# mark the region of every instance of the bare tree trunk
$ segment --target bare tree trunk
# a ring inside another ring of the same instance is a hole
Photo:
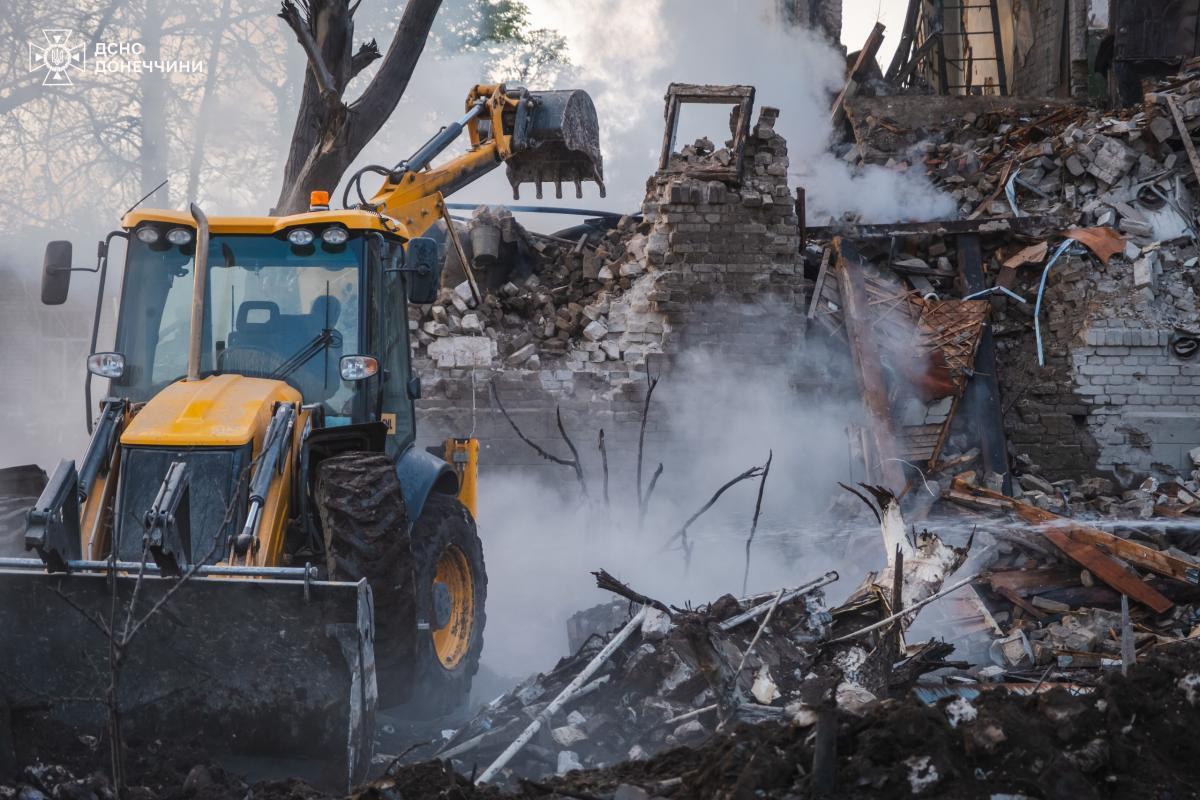
[[[166,110],[166,81],[164,73],[159,70],[144,70],[140,76],[141,92],[140,121],[141,126],[140,173],[141,194],[148,194],[168,176],[168,150]],[[162,60],[161,43],[164,22],[161,0],[146,0],[144,23],[140,35],[145,50],[141,57],[145,61],[153,62]]]
[[[347,104],[342,96],[351,79],[381,55],[373,40],[353,51],[353,8],[348,0],[309,0],[303,14],[291,0],[284,0],[280,14],[308,55],[308,68],[275,213],[288,214],[305,210],[311,190],[333,191],[349,166],[387,120],[404,93],[442,0],[408,0],[388,51],[372,81],[357,99]]]
[[[193,132],[192,152],[189,163],[188,180],[184,202],[195,202],[197,198],[200,176],[203,167],[205,146],[208,130],[212,121],[210,117],[215,98],[221,51],[226,25],[229,18],[231,0],[223,0],[217,24],[213,32],[213,38],[208,55],[206,77],[197,113],[197,123]]]

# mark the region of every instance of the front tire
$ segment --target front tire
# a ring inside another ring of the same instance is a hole
[[[420,620],[429,626],[418,631],[416,679],[417,690],[404,711],[408,715],[424,718],[446,715],[467,701],[473,677],[478,671],[483,642],[487,580],[482,544],[472,515],[455,496],[434,492],[429,495],[412,532],[411,543],[417,574],[417,607]]]
[[[481,542],[470,513],[454,496],[431,492],[410,534],[407,510],[392,458],[382,453],[352,452],[326,458],[318,467],[315,498],[324,535],[329,576],[338,580],[368,579],[374,600],[376,672],[380,706],[386,708],[405,704],[404,714],[427,719],[448,714],[466,701],[482,650],[487,582]]]

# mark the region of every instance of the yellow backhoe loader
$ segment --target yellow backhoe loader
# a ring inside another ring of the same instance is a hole
[[[86,388],[90,442],[80,461],[61,461],[23,521],[21,556],[0,557],[0,706],[8,710],[18,740],[46,725],[93,734],[104,719],[109,640],[101,623],[136,602],[133,620],[145,623],[127,649],[117,700],[126,731],[143,741],[169,738],[204,745],[210,752],[320,760],[342,786],[362,780],[371,761],[376,704],[434,717],[464,701],[480,658],[487,578],[474,518],[478,443],[452,438],[432,453],[415,445],[415,405],[421,385],[410,369],[408,303],[430,303],[438,292],[442,245],[426,234],[440,220],[450,222],[443,197],[504,162],[512,184],[554,182],[602,181],[597,122],[591,99],[582,91],[531,92],[498,84],[471,89],[463,118],[437,132],[413,157],[391,168],[368,166],[347,180],[342,210],[329,210],[327,193],[315,191],[310,212],[284,216],[207,218],[202,211],[131,210],[99,248],[97,300]],[[110,245],[116,237],[127,241],[114,350],[98,353],[96,340]],[[51,305],[64,303],[72,271],[70,242],[47,245],[41,299]],[[434,168],[430,163],[465,130],[471,143],[467,151]],[[107,397],[92,406],[92,375],[109,379]],[[362,196],[361,179],[382,173],[383,185],[371,198]],[[23,468],[7,478],[24,491],[40,471]]]

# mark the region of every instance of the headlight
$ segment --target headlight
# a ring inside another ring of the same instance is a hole
[[[166,235],[167,240],[172,244],[181,246],[187,244],[192,241],[193,235],[191,230],[187,228],[177,227],[169,230]]]
[[[150,226],[142,226],[136,231],[136,235],[139,240],[145,243],[150,244],[156,243],[160,238],[160,233],[157,228]]]
[[[339,245],[345,243],[348,238],[348,232],[345,228],[338,226],[332,226],[324,230],[321,235],[322,240],[327,244],[332,245]]]
[[[122,353],[106,352],[91,354],[87,360],[87,369],[91,374],[101,377],[115,379],[122,377],[125,370],[125,359]]]
[[[378,362],[374,357],[359,355],[342,356],[339,363],[340,373],[343,380],[350,381],[360,381],[371,377],[378,373]]]
[[[288,232],[287,237],[292,244],[298,246],[303,246],[312,243],[314,236],[313,232],[306,228],[295,228]]]

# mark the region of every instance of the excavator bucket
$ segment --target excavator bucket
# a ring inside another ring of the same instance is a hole
[[[370,762],[376,697],[370,589],[366,583],[266,579],[254,577],[193,577],[185,581],[147,576],[136,594],[133,620],[147,620],[132,636],[118,673],[119,707],[125,739],[200,746],[212,755],[262,759],[266,770],[273,759],[302,759],[321,765],[313,780],[342,791],[364,780]],[[0,708],[10,709],[15,741],[41,741],[64,732],[95,735],[103,733],[108,712],[104,699],[112,674],[107,626],[115,604],[118,634],[125,632],[125,612],[134,596],[137,576],[118,573],[116,595],[105,571],[47,574],[36,560],[27,568],[15,568],[16,559],[2,559],[0,571],[0,623],[7,645],[0,649]]]
[[[591,97],[583,90],[529,92],[529,119],[525,140],[517,143],[516,153],[507,163],[507,174],[514,193],[514,199],[519,199],[519,185],[526,183],[535,183],[537,199],[543,197],[542,184],[549,181],[555,184],[557,198],[562,198],[562,182],[574,183],[577,197],[582,197],[582,181],[594,181],[599,185],[600,195],[605,197],[597,115]]]

